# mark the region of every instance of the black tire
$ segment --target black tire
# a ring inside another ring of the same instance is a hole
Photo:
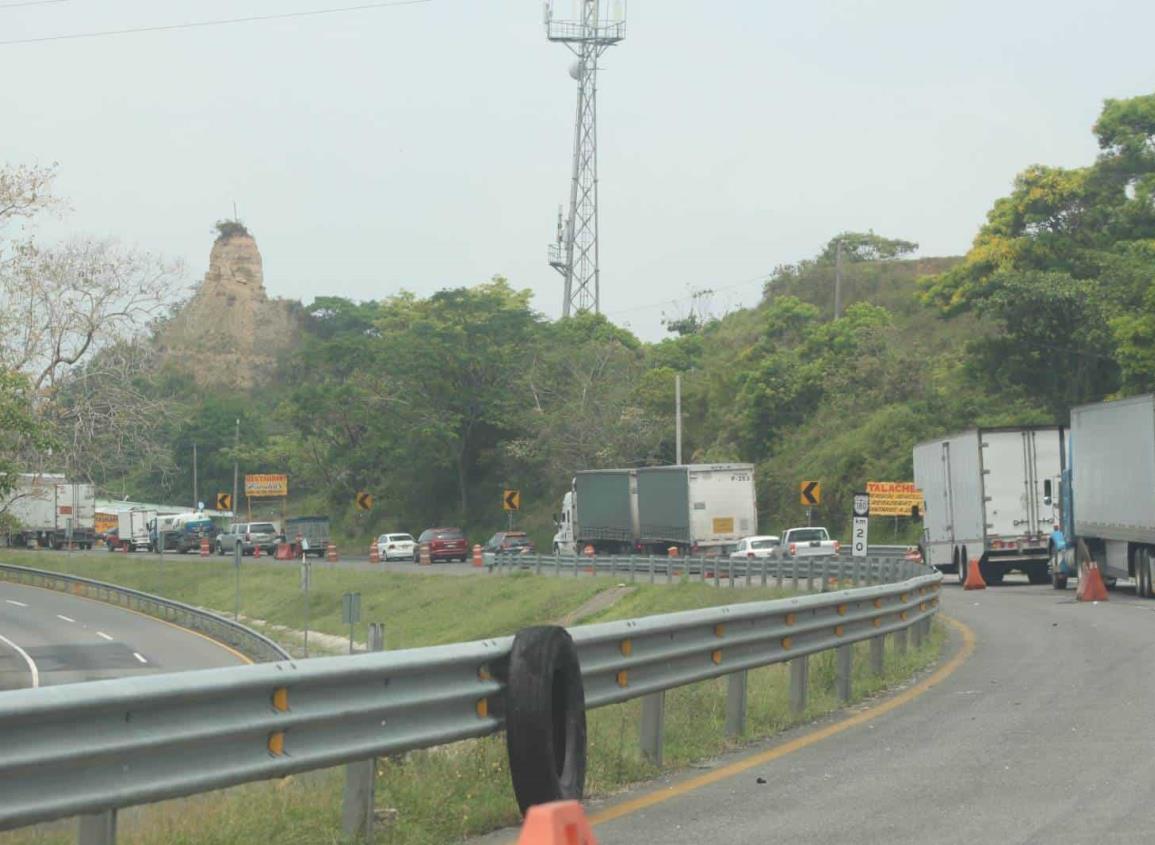
[[[983,570],[980,562],[980,571],[983,576],[984,582],[989,586],[995,586],[1000,585],[1004,582],[1005,574],[1005,570],[999,569],[991,571]],[[993,569],[988,566],[988,570]]]
[[[1136,595],[1141,598],[1152,598],[1152,563],[1149,551],[1143,547],[1133,551],[1133,563],[1136,574]]]
[[[966,560],[965,549],[960,547],[957,551],[957,575],[959,584],[965,584],[968,561]]]
[[[1052,585],[1055,590],[1066,590],[1068,583],[1068,576],[1060,574],[1056,572],[1057,573],[1052,573]]]
[[[1051,581],[1050,575],[1045,566],[1033,567],[1027,571],[1027,576],[1030,584],[1037,585],[1046,584]]]
[[[506,697],[506,739],[512,782],[520,809],[524,813],[533,805],[562,800],[580,800],[583,796],[586,767],[586,723],[583,687],[577,653],[570,636],[562,627],[540,626],[523,629],[516,636],[510,653]]]

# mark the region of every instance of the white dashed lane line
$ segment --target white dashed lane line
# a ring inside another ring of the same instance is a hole
[[[147,659],[137,652],[133,652],[133,655],[137,660],[143,664],[147,664],[148,663]]]
[[[6,603],[14,606],[21,607],[28,607],[28,604],[17,600],[5,599]]]
[[[96,631],[97,635],[102,638],[108,641],[113,641],[114,639],[113,637],[101,631]]]
[[[67,616],[60,614],[56,614],[57,618],[63,621],[71,623],[75,623],[76,620]]]

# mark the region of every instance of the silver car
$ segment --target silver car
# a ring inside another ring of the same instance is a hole
[[[215,541],[217,555],[233,554],[238,545],[241,549],[243,555],[252,555],[254,550],[259,547],[264,554],[274,555],[278,536],[277,526],[270,522],[253,522],[228,525],[226,530],[220,533]]]

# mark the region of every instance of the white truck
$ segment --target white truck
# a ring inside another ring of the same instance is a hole
[[[1065,432],[1060,426],[979,428],[921,443],[913,449],[914,481],[925,497],[926,507],[921,551],[924,562],[945,572],[957,572],[960,583],[964,581],[970,560],[979,560],[983,577],[988,584],[999,584],[1009,571],[1021,571],[1034,584],[1049,582],[1050,536],[1059,515],[1048,491],[1060,479],[1065,463]]]
[[[594,470],[575,473],[570,491],[564,495],[561,512],[555,519],[556,529],[553,545],[555,553],[576,554],[591,546],[598,554],[667,554],[671,546],[681,554],[716,555],[757,531],[753,464],[705,464],[640,468]]]
[[[1071,410],[1067,465],[1060,484],[1048,484],[1047,492],[1061,508],[1060,529],[1052,535],[1053,584],[1058,590],[1066,586],[1067,577],[1078,574],[1079,546],[1085,546],[1085,555],[1097,562],[1108,587],[1119,578],[1133,578],[1139,597],[1152,597],[1155,566],[1155,396],[1147,395],[1078,407]]]
[[[831,538],[826,528],[822,527],[801,527],[788,529],[782,537],[780,549],[780,555],[786,558],[797,559],[827,557],[837,557],[840,552],[840,545],[838,541]]]
[[[150,525],[157,517],[157,511],[140,508],[135,508],[118,512],[118,539],[121,546],[128,552],[140,551],[147,551],[150,546]]]
[[[12,526],[6,532],[8,546],[38,546],[60,549],[70,544],[80,548],[91,548],[95,540],[95,490],[93,484],[69,482],[63,474],[22,474],[17,477],[15,487],[0,504],[0,513],[5,515]]]

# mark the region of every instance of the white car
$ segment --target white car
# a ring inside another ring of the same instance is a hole
[[[739,541],[736,548],[730,555],[730,559],[749,559],[772,558],[780,547],[780,537],[772,535],[759,535],[745,538]]]
[[[377,539],[378,554],[382,561],[399,560],[416,562],[418,557],[418,551],[416,542],[410,534],[404,533],[388,533],[380,535]]]

